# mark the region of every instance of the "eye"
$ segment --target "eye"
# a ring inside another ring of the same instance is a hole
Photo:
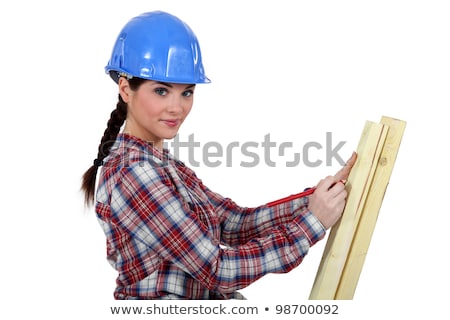
[[[168,91],[167,89],[162,87],[157,87],[159,88],[155,88],[154,91],[157,94],[161,96],[163,96],[167,95]]]
[[[191,97],[194,93],[194,91],[192,90],[188,90],[184,91],[182,95],[185,97]]]

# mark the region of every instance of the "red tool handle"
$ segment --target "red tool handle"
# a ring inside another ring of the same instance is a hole
[[[281,204],[286,202],[291,201],[295,199],[301,198],[312,194],[316,189],[315,187],[311,188],[310,188],[300,193],[291,195],[280,199],[278,200],[273,201],[266,204],[269,208],[270,207]]]
[[[281,199],[270,202],[266,204],[269,208],[270,207],[277,205],[300,198],[310,195],[316,190],[316,187],[311,187],[313,188],[308,188],[308,189],[300,193],[291,195]],[[347,180],[341,180],[339,181],[345,185],[346,181]],[[330,188],[334,186],[336,184],[333,184]]]

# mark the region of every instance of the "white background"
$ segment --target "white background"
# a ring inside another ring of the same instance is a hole
[[[447,110],[450,104],[450,9],[447,1],[235,1],[116,1],[28,1],[3,2],[0,6],[2,123],[0,247],[1,302],[0,313],[6,319],[54,316],[65,319],[88,317],[110,318],[109,306],[127,305],[112,300],[116,274],[105,261],[105,240],[92,209],[85,209],[79,188],[81,175],[91,164],[108,119],[117,99],[117,88],[103,70],[118,32],[128,19],[145,11],[164,10],[177,15],[191,26],[200,40],[206,72],[213,84],[197,86],[194,109],[179,133],[182,139],[193,132],[198,142],[217,141],[225,145],[232,142],[261,141],[268,132],[276,143],[292,141],[297,153],[309,140],[325,144],[325,132],[332,132],[334,142],[347,141],[339,153],[344,159],[356,148],[365,120],[378,122],[382,114],[405,120],[408,124],[353,302],[339,302],[341,319],[377,319],[381,316],[442,318],[447,309],[449,281],[448,240],[449,211],[448,130]],[[258,205],[301,190],[340,168],[335,160],[331,166],[285,168],[281,158],[273,169],[263,163],[253,168],[239,168],[237,152],[233,167],[195,168],[198,175],[211,189],[230,197],[243,206]],[[260,313],[276,318],[275,304],[306,304],[324,246],[323,241],[313,247],[301,266],[289,274],[267,276],[242,291],[249,301],[239,305],[260,307]],[[324,160],[324,149],[310,156]],[[262,311],[267,305],[272,313]]]

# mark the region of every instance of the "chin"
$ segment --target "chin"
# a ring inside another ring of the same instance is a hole
[[[175,138],[178,133],[178,131],[174,132],[176,133],[169,134],[164,137],[164,139],[168,139],[169,140]]]

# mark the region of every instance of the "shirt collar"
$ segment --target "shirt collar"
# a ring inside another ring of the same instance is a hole
[[[116,142],[111,151],[116,150],[121,148],[128,149],[127,153],[130,151],[137,151],[138,157],[146,158],[151,157],[152,160],[158,162],[162,162],[170,160],[174,160],[173,156],[171,155],[169,150],[165,148],[161,150],[157,148],[150,142],[144,140],[135,136],[125,133],[119,133],[116,139]]]

